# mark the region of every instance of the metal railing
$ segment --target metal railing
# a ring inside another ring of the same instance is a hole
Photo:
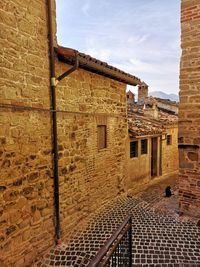
[[[132,221],[131,217],[127,217],[123,222],[117,230],[117,231],[113,233],[111,237],[107,240],[104,246],[100,249],[96,255],[88,265],[87,267],[123,267],[121,266],[131,267],[132,265]]]

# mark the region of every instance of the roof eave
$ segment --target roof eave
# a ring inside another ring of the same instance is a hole
[[[79,64],[79,68],[81,68],[88,71],[113,79],[126,84],[135,86],[141,83],[140,79],[130,74],[124,72],[114,67],[109,65],[106,63],[79,52],[76,50],[70,48],[60,47],[60,46],[55,48],[55,51],[57,55],[59,60],[68,64],[73,65],[75,61],[76,55],[78,58]]]

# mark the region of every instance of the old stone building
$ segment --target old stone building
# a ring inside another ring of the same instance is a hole
[[[182,213],[200,217],[200,166],[199,162],[200,156],[200,140],[199,136],[200,130],[200,74],[200,63],[199,59],[200,55],[200,31],[199,27],[200,23],[200,2],[197,0],[181,0],[181,43],[182,53],[180,71],[180,95],[179,118],[179,142],[180,164],[180,177],[179,181],[180,187],[180,208]]]
[[[142,82],[140,86],[138,88],[138,105],[144,105],[145,100],[148,96],[148,85],[144,82]]]
[[[178,115],[178,106],[179,106],[177,102],[176,101],[172,101],[168,99],[164,99],[151,97],[147,97],[145,102],[146,104],[150,104],[151,105],[155,102],[157,107],[161,110],[168,112],[172,113],[170,114],[174,114]]]
[[[127,103],[130,104],[134,104],[135,102],[135,95],[129,90],[126,94],[127,99]]]
[[[55,242],[55,228],[57,240],[65,235],[69,227],[75,227],[77,223],[108,200],[124,192],[126,179],[126,160],[125,143],[127,135],[126,100],[126,84],[135,85],[140,83],[139,79],[93,58],[72,49],[57,47],[55,35],[55,1],[11,1],[6,0],[0,3],[0,37],[1,45],[0,78],[1,85],[0,90],[0,162],[1,166],[0,181],[0,266],[27,266]],[[52,54],[52,41],[56,47],[56,52]],[[52,20],[53,35],[47,25],[51,25],[51,14]],[[55,58],[55,78],[53,74],[54,70],[52,63]],[[52,2],[53,6],[52,11],[49,4]],[[51,57],[49,62],[49,45]]]
[[[178,174],[178,117],[169,113],[158,110],[157,106],[148,107],[142,108],[137,105],[133,106],[128,104],[128,119],[129,137],[127,141],[127,148],[126,148],[128,168],[128,188],[132,189],[135,186],[139,186],[136,184],[147,182],[156,177],[164,177],[175,174]]]

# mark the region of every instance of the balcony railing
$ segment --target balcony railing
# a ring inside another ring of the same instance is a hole
[[[92,260],[87,267],[123,267],[121,266],[131,267],[132,265],[132,222],[131,217],[127,217],[123,222],[117,230],[112,235],[106,242],[104,246],[100,249],[96,255]]]

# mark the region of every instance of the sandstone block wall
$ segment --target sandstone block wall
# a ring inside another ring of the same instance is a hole
[[[54,243],[54,221],[53,190],[51,121],[49,83],[49,70],[46,3],[42,0],[28,1],[20,0],[10,1],[6,0],[0,2],[0,43],[1,47],[0,70],[0,188],[0,266],[7,267],[31,266],[32,262]],[[125,148],[125,139],[127,134],[125,85],[107,78],[81,70],[77,71],[57,85],[56,91],[57,97],[60,191],[61,209],[61,221],[62,237],[66,234],[69,227],[75,227],[78,222],[109,199],[124,191],[126,175]],[[97,126],[103,122],[107,125],[107,148],[99,151],[97,147]],[[57,62],[57,76],[65,71],[69,66]]]
[[[172,139],[171,139],[172,141],[170,145],[167,145],[167,140],[162,140],[162,175],[167,175],[176,172],[178,173],[178,159],[179,161],[178,152],[178,125],[174,125],[176,126],[170,126],[166,127],[166,135],[170,135]]]
[[[200,144],[200,140],[199,136],[200,130],[200,69],[200,26],[200,2],[197,0],[181,0],[181,44],[182,52],[180,72],[180,95],[179,118],[179,143],[180,147],[179,151],[180,155],[180,208],[183,213],[200,217],[200,166],[199,164],[200,152],[199,148]]]
[[[130,138],[127,139],[126,152],[127,159],[128,175],[128,180],[127,185],[128,189],[134,188],[139,182],[140,184],[142,180],[151,178],[151,139],[150,137],[146,137],[148,144],[147,153],[148,154],[145,154],[141,155],[141,139],[130,140]],[[130,158],[130,142],[132,141],[138,141],[138,157],[136,157]]]
[[[43,0],[26,1],[20,0],[10,1],[6,0],[0,2],[0,47],[1,51],[0,62],[0,176],[0,238],[1,242],[0,249],[0,266],[29,266],[34,258],[54,243],[53,214],[53,191],[51,145],[51,134],[50,113],[44,109],[48,110],[50,106],[49,87],[49,69],[48,50],[46,4]]]
[[[136,139],[132,141],[138,141],[138,157],[130,158],[130,138],[127,139],[126,147],[127,167],[128,174],[127,187],[129,189],[134,188],[139,186],[137,185],[141,183],[145,180],[148,181],[152,178],[151,175],[151,156],[152,138],[148,136],[146,138]],[[166,138],[162,140],[162,146],[161,143],[161,136],[158,136],[157,139],[158,143],[157,144],[157,177],[167,176],[177,172],[178,174],[178,125],[170,126],[165,128],[166,135],[171,135],[172,139],[171,145],[167,145],[167,141]],[[148,139],[148,150],[147,154],[141,155],[141,139]],[[161,173],[161,168],[162,170],[162,176]]]
[[[125,191],[126,173],[125,148],[125,140],[127,136],[126,103],[125,85],[116,81],[79,69],[60,83],[57,88],[57,97],[58,109],[63,111],[58,114],[58,122],[59,126],[58,130],[59,150],[59,161],[61,197],[61,211],[62,217],[61,223],[63,235],[67,234],[67,228],[75,225],[75,222],[79,221],[99,207],[106,201]],[[107,148],[98,151],[97,132],[97,126],[103,122],[107,125]],[[57,73],[61,73],[68,68],[66,64],[57,62]]]
[[[142,85],[139,85],[138,88],[138,102],[136,102],[140,105],[144,105],[145,101],[145,100],[148,96],[148,85],[142,83]]]

